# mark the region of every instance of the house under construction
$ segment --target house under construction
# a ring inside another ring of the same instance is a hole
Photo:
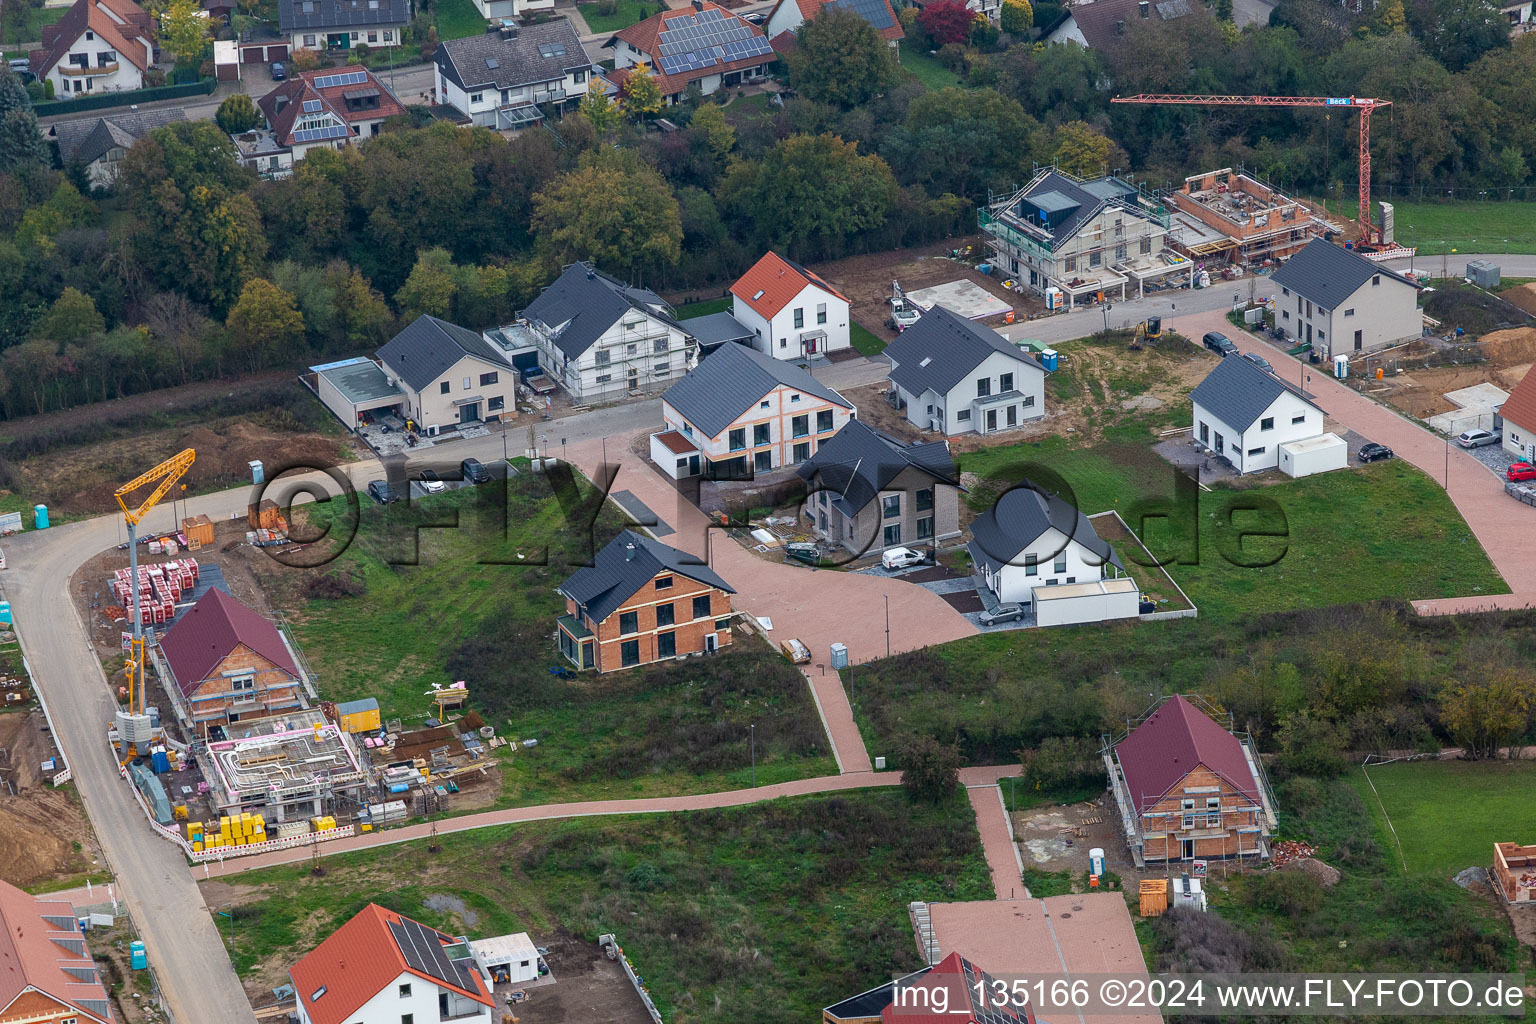
[[[245,810],[262,810],[270,821],[318,816],[335,807],[338,801],[358,802],[369,777],[350,736],[318,710],[305,710],[250,722],[233,723],[210,730],[204,772],[212,800],[220,815]]]
[[[1178,251],[1194,260],[1261,266],[1286,259],[1315,237],[1321,237],[1334,229],[1319,212],[1240,169],[1225,168],[1188,177],[1181,188],[1164,194],[1170,210],[1169,243]]]

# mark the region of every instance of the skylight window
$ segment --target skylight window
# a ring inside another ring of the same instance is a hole
[[[765,293],[763,289],[758,289],[752,297],[753,301],[760,300]]]
[[[925,357],[919,364],[920,368],[928,366],[932,361],[932,357]]]
[[[327,993],[328,989],[325,985],[322,985],[311,994],[310,1001],[314,1002],[318,1000]]]

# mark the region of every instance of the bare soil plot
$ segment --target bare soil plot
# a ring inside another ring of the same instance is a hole
[[[67,789],[55,789],[42,777],[41,764],[57,752],[52,741],[43,730],[47,723],[40,712],[15,712],[0,714],[0,775],[10,786],[0,786],[0,879],[22,887],[92,871],[98,854],[91,830],[78,803]]]

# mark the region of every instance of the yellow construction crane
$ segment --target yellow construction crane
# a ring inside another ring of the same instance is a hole
[[[195,450],[188,448],[119,488],[113,493],[123,512],[127,527],[130,558],[130,575],[133,597],[130,613],[132,620],[132,637],[129,657],[125,667],[128,677],[128,715],[141,714],[144,700],[144,673],[145,651],[137,571],[138,566],[136,529],[150,511],[188,470],[196,459]],[[158,484],[154,490],[135,507],[129,507],[127,496],[152,483]]]

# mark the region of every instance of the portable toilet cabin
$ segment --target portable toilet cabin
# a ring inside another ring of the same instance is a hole
[[[1349,360],[1347,355],[1341,354],[1335,356],[1333,361],[1334,367],[1334,374],[1337,379],[1343,379],[1347,378],[1349,369]]]
[[[1105,872],[1106,863],[1104,850],[1101,848],[1092,848],[1089,852],[1090,868],[1089,866],[1090,874],[1096,876],[1102,876]]]
[[[36,529],[44,529],[49,527],[49,514],[47,506],[42,504],[34,505],[34,524]]]
[[[1040,363],[1047,372],[1056,372],[1059,364],[1059,355],[1057,351],[1047,347],[1040,352]]]
[[[830,650],[831,668],[834,670],[840,670],[847,667],[848,663],[847,650],[847,646],[839,641],[830,645]]]
[[[144,942],[140,940],[133,940],[130,945],[131,967],[134,970],[140,970],[147,969],[147,955]]]

